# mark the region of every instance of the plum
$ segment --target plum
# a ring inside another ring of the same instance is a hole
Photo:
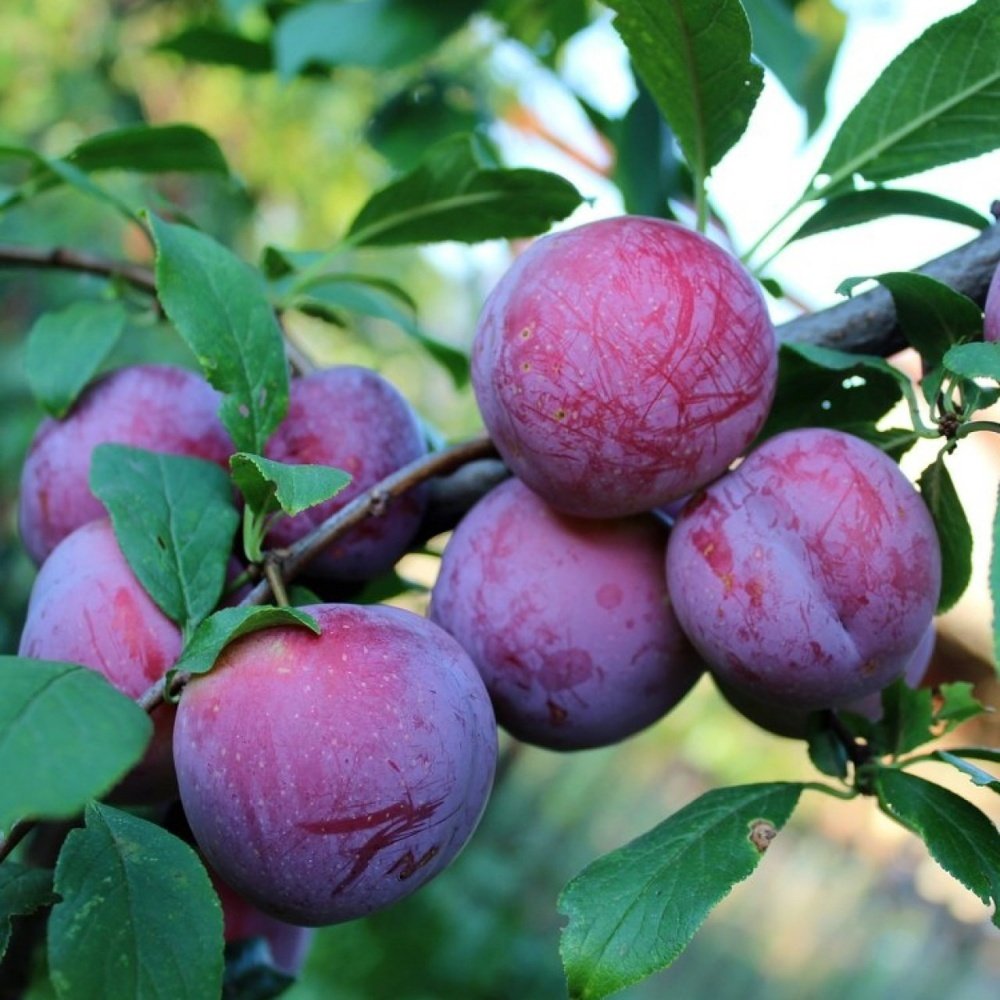
[[[776,346],[773,327],[756,283],[737,260],[710,240],[677,224],[657,219],[628,216],[594,222],[538,240],[510,268],[485,301],[472,349],[472,381],[486,428],[509,467],[548,503],[572,515],[605,518],[646,511],[695,490],[720,474],[749,447],[767,417],[776,385]]]
[[[811,713],[757,700],[739,690],[725,687],[716,681],[717,687],[729,703],[744,716],[762,728],[780,736],[802,739],[806,738]],[[936,631],[932,623],[927,629],[917,646],[908,659],[902,676],[907,685],[913,688],[919,687],[927,673],[935,649]],[[860,715],[874,722],[882,717],[881,691],[877,691],[840,707],[845,711]]]
[[[984,312],[984,340],[992,342],[1000,342],[1000,265],[998,265],[993,275],[987,294]]]
[[[224,927],[224,939],[227,944],[236,944],[259,938],[266,942],[274,967],[293,978],[299,974],[306,958],[314,933],[312,929],[284,922],[261,911],[222,880],[217,873],[209,870],[213,886],[219,898],[223,913]]]
[[[124,694],[137,699],[173,665],[182,650],[181,630],[164,615],[137,580],[117,542],[109,519],[101,518],[76,529],[55,547],[34,581],[19,649],[19,656],[76,663],[96,670]],[[173,705],[162,705],[153,713],[154,735],[144,758],[116,789],[114,797],[121,802],[144,802],[167,798],[176,793],[172,754],[172,733],[175,711]]]
[[[840,431],[810,428],[785,432],[763,443],[736,468],[690,500],[674,527],[667,549],[667,579],[679,621],[719,682],[728,690],[770,704],[808,711],[846,705],[886,686],[901,674],[932,619],[940,591],[941,559],[936,530],[922,498],[892,460],[866,441]]]
[[[413,892],[449,864],[472,834],[485,807],[494,772],[497,748],[496,724],[485,688],[473,665],[456,641],[432,622],[399,608],[321,603],[305,607],[323,630],[318,636],[302,628],[278,627],[244,636],[226,648],[212,672],[189,682],[180,700],[173,740],[182,805],[200,850],[225,881],[262,910],[284,921],[309,926],[336,923],[372,913]]]
[[[553,510],[519,480],[513,478],[491,490],[460,523],[447,544],[432,595],[430,615],[460,641],[482,673],[500,724],[520,740],[554,749],[581,749],[615,743],[657,720],[682,699],[702,672],[701,663],[681,632],[670,606],[662,570],[666,530],[652,514],[612,520],[573,518]]]
[[[421,424],[411,406],[393,385],[375,371],[358,366],[344,365],[324,369],[292,382],[289,413],[265,447],[267,457],[284,463],[330,465],[351,473],[353,482],[335,497],[293,517],[281,516],[269,531],[268,544],[275,548],[290,545],[369,487],[427,452]],[[381,516],[369,518],[336,541],[310,563],[309,574],[335,582],[368,580],[388,570],[403,554],[415,534],[426,507],[426,490],[420,487],[395,500]]]
[[[137,365],[116,370],[90,385],[63,420],[45,419],[33,438],[22,470],[19,509],[19,529],[25,549],[39,566],[55,546],[73,530],[106,514],[103,506],[88,488],[92,451],[100,443],[114,442],[166,453],[204,458],[225,465],[234,447],[217,416],[221,396],[198,373],[175,367],[160,365]]]

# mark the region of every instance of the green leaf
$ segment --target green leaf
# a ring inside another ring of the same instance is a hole
[[[107,793],[140,758],[153,732],[149,718],[133,701],[116,690],[99,673],[81,666],[9,656],[0,656],[0,815],[0,831],[8,832],[12,823],[21,819],[65,819],[78,813],[89,799]]]
[[[986,787],[996,792],[1000,792],[1000,780],[994,775],[970,763],[958,755],[944,750],[938,750],[934,752],[935,758],[945,763],[950,764],[971,779],[976,786]]]
[[[905,376],[882,359],[873,356],[852,354],[809,345],[781,344],[779,352],[778,383],[774,402],[760,440],[789,429],[807,426],[821,426],[845,429],[856,434],[862,425],[869,425],[870,430],[861,436],[868,438],[876,434],[874,424],[896,404],[902,396],[901,383]]]
[[[966,590],[972,574],[972,553],[973,541],[971,529],[962,505],[941,455],[922,472],[918,480],[919,489],[933,517],[940,542],[942,559],[942,585],[936,613],[941,613],[952,607]]]
[[[136,125],[105,132],[84,141],[68,154],[66,160],[85,172],[120,170],[147,173],[178,172],[209,172],[228,175],[229,171],[226,161],[217,143],[204,131],[194,126],[181,124],[162,125]]]
[[[240,606],[219,610],[201,623],[195,631],[174,668],[175,672],[201,674],[210,671],[226,645],[243,635],[263,629],[278,626],[302,626],[319,635],[319,627],[310,615],[292,608],[282,608],[271,606]]]
[[[874,183],[919,173],[930,168],[983,154],[1000,146],[1000,13],[995,0],[980,0],[964,10],[932,25],[888,66],[840,127],[817,174],[823,180],[812,188],[816,197],[852,181],[857,174]]]
[[[430,4],[417,0],[357,0],[353,2],[324,2],[320,1],[294,9],[280,20],[274,34],[275,65],[280,75],[287,79],[311,65],[333,66],[350,65],[387,69],[411,63],[435,49],[445,37],[455,31],[479,5],[468,0],[443,0]]]
[[[608,0],[607,5],[617,14],[613,22],[629,50],[633,65],[672,128],[700,187],[718,161],[743,134],[763,85],[763,70],[751,58],[751,36],[749,23],[740,0]]]
[[[51,982],[61,1000],[104,1000],[108,998],[198,1000],[220,996],[223,971],[223,924],[221,907],[203,866],[192,848],[152,823],[110,807],[93,804],[86,811],[85,828],[70,832],[57,863],[55,885],[63,900],[54,906],[49,920],[48,959]]]
[[[903,679],[898,679],[882,691],[881,698],[883,715],[876,727],[876,739],[881,753],[898,757],[933,739],[935,734],[931,730],[934,719],[933,696],[931,690],[924,688],[914,689],[908,686]]]
[[[906,339],[920,354],[929,369],[939,366],[945,353],[952,345],[980,334],[982,329],[982,312],[975,302],[941,282],[922,274],[911,272],[886,272],[873,277],[888,289],[893,299],[899,324]]]
[[[340,309],[374,317],[393,323],[416,341],[449,372],[456,387],[460,388],[467,384],[469,376],[469,358],[465,353],[432,337],[421,328],[414,317],[412,300],[396,285],[371,276],[346,274],[330,274],[303,284],[303,290],[309,289],[310,295],[293,298],[293,305],[310,314],[319,313],[323,318],[338,322],[339,316],[334,310]]]
[[[845,780],[848,773],[848,757],[844,743],[833,729],[827,723],[827,713],[813,712],[808,714],[806,722],[806,735],[809,758],[815,767],[822,773]]]
[[[876,772],[875,785],[882,810],[922,838],[937,863],[985,903],[994,902],[993,923],[1000,927],[1000,911],[995,907],[1000,898],[1000,834],[984,814],[964,799],[949,790],[910,774],[884,767]]]
[[[63,418],[80,393],[97,371],[117,342],[124,328],[126,316],[123,306],[116,302],[79,301],[62,310],[43,314],[35,323],[29,332],[25,348],[25,372],[32,391],[45,410],[54,417]]]
[[[157,247],[156,272],[157,287],[165,312],[195,354],[207,379],[226,396],[219,414],[239,451],[262,452],[267,439],[285,416],[288,405],[288,375],[282,333],[268,301],[263,277],[207,235],[180,225],[169,224],[152,215],[150,219]]]
[[[432,147],[417,168],[372,196],[352,222],[345,241],[351,245],[393,245],[454,240],[470,243],[499,238],[525,237],[545,232],[554,222],[568,216],[583,200],[574,186],[557,175],[534,169],[501,169],[494,165],[477,139],[460,134]]]
[[[52,904],[57,898],[53,892],[53,874],[50,870],[28,867],[9,860],[0,865],[0,960],[5,953],[11,930],[11,918],[28,915],[41,908]]]
[[[232,502],[231,485],[224,471],[212,462],[188,456],[163,454],[116,444],[103,444],[94,449],[89,486],[109,512],[118,542],[138,580],[165,614],[188,634],[215,606],[223,590],[226,568],[239,518]]]
[[[788,241],[800,240],[816,234],[861,224],[888,216],[905,215],[945,220],[981,230],[989,226],[989,220],[977,212],[958,202],[922,191],[880,188],[848,191],[831,198],[807,220]]]
[[[1000,342],[976,342],[953,346],[944,355],[943,364],[946,369],[966,379],[987,378],[1000,381]]]
[[[285,464],[256,455],[238,453],[229,458],[232,477],[251,509],[256,513],[269,513],[280,509],[290,515],[295,515],[336,495],[351,482],[351,475],[339,469],[328,466]]]
[[[950,731],[962,722],[985,713],[987,709],[974,695],[974,684],[964,681],[942,683],[937,690],[942,701],[934,715],[934,722],[944,723],[946,727],[945,731]]]
[[[248,38],[229,29],[211,24],[197,24],[185,27],[181,31],[156,45],[157,51],[174,53],[189,61],[203,64],[236,66],[248,72],[255,73],[269,72],[273,65],[271,46],[267,42]]]
[[[559,899],[559,911],[570,918],[562,937],[561,952],[572,998],[605,997],[670,964],[680,954],[714,906],[754,870],[771,837],[784,825],[798,801],[803,785],[794,783],[767,783],[711,790],[633,842],[595,861],[567,885]]]

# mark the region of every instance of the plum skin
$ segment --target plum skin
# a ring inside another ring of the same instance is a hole
[[[717,683],[717,687],[729,703],[742,715],[760,727],[776,735],[797,739],[806,739],[808,735],[810,712],[792,709],[750,698],[744,692],[725,687]],[[927,674],[934,651],[936,638],[936,631],[932,623],[928,628],[907,661],[902,677],[909,687],[916,689]],[[876,723],[882,716],[883,710],[880,690],[841,706],[844,711],[858,715]]]
[[[267,537],[270,547],[287,547],[368,488],[427,452],[421,424],[411,406],[393,385],[375,371],[358,366],[340,364],[292,381],[288,414],[265,446],[266,457],[283,463],[332,465],[351,474],[352,482],[333,498],[293,517],[283,516],[275,521]],[[322,579],[340,581],[364,581],[389,570],[406,550],[418,527],[426,506],[426,489],[418,488],[393,501],[380,517],[370,517],[330,545],[310,562],[309,573]]]
[[[25,625],[20,640],[18,656],[75,663],[94,669],[128,697],[138,698],[176,662],[182,647],[181,631],[155,604],[134,575],[115,538],[110,521],[104,517],[80,527],[59,543],[40,569],[31,592]],[[175,708],[165,703],[153,712],[154,735],[142,761],[128,774],[112,795],[117,801],[137,803],[167,799],[176,793],[172,754],[172,732]]]
[[[37,566],[41,564],[58,542],[75,529],[106,514],[103,504],[89,491],[89,474],[93,450],[100,443],[118,443],[165,453],[200,457],[225,466],[234,446],[217,416],[221,397],[200,374],[168,365],[134,365],[113,371],[89,385],[63,420],[46,418],[35,433],[22,470],[18,518],[23,545]]]
[[[987,293],[984,310],[984,340],[991,342],[1000,342],[1000,265],[998,265],[992,277]]]
[[[405,897],[441,871],[465,845],[483,813],[493,779],[497,749],[496,725],[486,692],[472,663],[452,638],[428,620],[394,607],[326,604],[305,607],[323,630],[320,636],[302,628],[278,627],[244,636],[226,648],[212,672],[187,684],[178,708],[173,744],[182,804],[200,850],[225,881],[263,911],[288,922],[306,926],[332,924],[366,915]]]
[[[666,529],[651,515],[608,521],[574,518],[555,512],[518,479],[511,479],[489,491],[462,520],[446,546],[431,602],[430,616],[458,639],[482,673],[500,724],[518,739],[552,749],[582,749],[615,743],[656,721],[681,700],[702,673],[701,663],[680,630],[669,603],[662,568]]]
[[[808,711],[842,706],[883,688],[903,673],[910,656],[933,619],[940,589],[941,559],[935,527],[921,497],[892,460],[869,443],[839,431],[813,428],[788,431],[767,441],[685,507],[672,532],[667,553],[667,578],[680,623],[721,685],[757,701]]]
[[[314,933],[312,929],[284,922],[263,912],[230,887],[214,871],[209,871],[213,886],[219,898],[223,914],[225,943],[233,944],[261,937],[267,943],[275,968],[293,978],[298,975],[305,961]]]
[[[608,518],[651,510],[714,479],[747,449],[764,423],[774,395],[777,369],[775,334],[762,297],[752,278],[735,258],[701,235],[666,220],[627,216],[594,222],[538,240],[516,260],[489,295],[479,321],[472,349],[472,381],[485,426],[509,467],[548,503],[572,515]]]

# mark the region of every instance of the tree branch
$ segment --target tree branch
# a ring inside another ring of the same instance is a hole
[[[899,328],[891,295],[884,287],[879,287],[816,313],[796,318],[778,326],[778,336],[782,342],[803,343],[833,348],[853,353],[864,353],[887,356],[905,347],[906,343]],[[920,273],[934,278],[965,294],[982,306],[991,278],[1000,261],[1000,224],[995,223],[970,242],[916,269]]]

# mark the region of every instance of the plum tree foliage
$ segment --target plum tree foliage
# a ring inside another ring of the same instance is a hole
[[[734,707],[763,727],[799,740],[822,777],[715,788],[581,871],[551,903],[565,918],[560,956],[571,997],[604,998],[673,963],[720,900],[755,869],[806,794],[872,798],[885,815],[922,839],[935,862],[999,915],[1000,835],[982,810],[909,768],[933,760],[996,792],[1000,749],[976,746],[923,747],[984,710],[966,684],[924,679],[940,613],[970,585],[972,534],[948,462],[966,437],[1000,432],[1000,229],[979,210],[898,182],[1000,148],[1000,5],[980,0],[937,22],[892,61],[837,131],[813,181],[742,257],[722,239],[727,207],[713,201],[711,172],[747,130],[767,67],[817,127],[844,22],[832,1],[525,2],[218,2],[206,18],[169,3],[154,50],[180,61],[179,75],[209,64],[324,96],[357,85],[377,96],[357,144],[389,166],[340,234],[306,250],[264,245],[256,265],[243,258],[249,237],[198,184],[208,175],[240,196],[255,235],[267,230],[266,192],[239,186],[247,155],[189,123],[132,116],[55,156],[29,140],[0,147],[0,219],[40,219],[51,246],[0,244],[0,268],[88,273],[94,280],[34,318],[24,337],[25,378],[45,413],[20,459],[17,543],[38,567],[16,655],[0,656],[0,979],[18,995],[46,977],[57,997],[275,997],[295,980],[315,927],[354,920],[389,907],[440,874],[472,840],[496,779],[517,740],[564,752],[619,742],[666,717],[706,671]],[[507,45],[557,78],[567,43],[608,15],[637,80],[636,97],[624,116],[612,119],[561,84],[614,160],[603,172],[622,199],[617,217],[584,222],[573,215],[591,193],[554,172],[508,163],[493,141],[505,118],[526,121],[542,141],[567,146],[491,76],[490,54]],[[945,219],[981,232],[921,271],[830,275],[849,301],[773,326],[771,261],[794,240],[899,214]],[[419,247],[508,240],[514,261],[482,302],[475,334],[456,342],[427,329],[412,290]],[[429,384],[455,389],[487,433],[446,445],[430,392],[417,407],[388,377],[386,329],[407,338]],[[47,208],[55,196],[90,213],[86,240],[117,232],[117,255],[70,248]],[[430,602],[395,567],[415,550],[439,559]],[[316,329],[362,340],[371,366],[328,355]],[[914,485],[896,463],[922,438],[938,449]],[[993,532],[992,601],[1000,608],[1000,520]],[[906,345],[921,358],[918,378],[886,359]],[[909,425],[886,426],[900,400]],[[281,169],[303,167],[290,150]]]

